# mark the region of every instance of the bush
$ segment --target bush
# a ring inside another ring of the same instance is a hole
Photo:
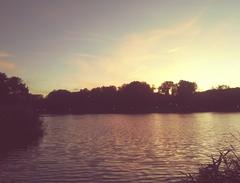
[[[43,134],[42,122],[41,121],[38,114],[32,109],[28,107],[20,106],[7,106],[3,107],[0,107],[0,143],[1,149],[5,150],[19,146],[25,145],[34,142],[36,142]]]
[[[181,181],[183,183],[239,183],[240,181],[240,158],[236,151],[233,147],[231,147],[226,150],[222,151],[220,151],[218,156],[216,157],[212,156],[212,161],[211,163],[201,167],[196,175],[189,174],[187,175],[186,176],[185,180]]]

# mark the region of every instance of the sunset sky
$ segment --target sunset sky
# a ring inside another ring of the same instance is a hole
[[[73,91],[86,87],[91,88],[104,85],[120,85],[134,80],[145,81],[158,87],[163,81],[170,80],[177,82],[182,79],[197,82],[200,90],[209,89],[220,84],[227,84],[233,87],[240,85],[240,0],[234,0],[0,0],[0,72],[4,72],[10,76],[16,75],[22,78],[27,84],[31,92],[45,94],[54,89],[67,89]]]

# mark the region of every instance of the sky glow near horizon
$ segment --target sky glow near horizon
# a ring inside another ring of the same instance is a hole
[[[29,87],[31,92],[46,94],[54,89],[67,89],[71,91],[75,91],[85,87],[90,88],[106,85],[114,85],[118,86],[135,80],[144,81],[157,87],[166,80],[177,82],[182,79],[197,82],[200,91],[222,84],[226,84],[232,87],[240,86],[240,50],[240,10],[240,1],[236,0],[124,0],[43,0],[39,1],[35,0],[0,0],[0,72],[4,72],[9,75],[16,75],[22,78]]]

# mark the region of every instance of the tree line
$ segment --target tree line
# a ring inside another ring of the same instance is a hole
[[[3,73],[0,73],[0,154],[5,151],[15,148],[19,146],[27,146],[30,144],[37,143],[40,138],[43,134],[42,122],[39,117],[39,113],[37,113],[36,102],[37,101],[35,96],[29,93],[29,91],[27,87],[19,77],[7,77],[7,75]]]
[[[231,112],[240,111],[240,88],[231,88],[225,85],[222,85],[214,89],[201,92],[197,91],[197,83],[188,81],[181,80],[177,83],[170,81],[165,81],[156,89],[145,82],[135,81],[118,87],[114,86],[107,86],[97,87],[90,90],[86,88],[73,92],[66,90],[53,90],[45,97],[38,95],[34,95],[29,93],[28,89],[21,79],[17,77],[8,78],[5,74],[0,73],[0,97],[1,105],[5,104],[7,105],[12,104],[16,105],[21,104],[31,105],[33,108],[42,113],[48,113],[65,114],[70,113],[74,114],[97,113],[139,113],[162,112],[197,112],[220,111],[233,111]]]
[[[222,85],[217,88],[201,92],[197,92],[197,84],[193,82],[181,80],[177,83],[170,81],[163,82],[160,87],[156,89],[145,82],[134,81],[119,87],[113,86],[107,86],[97,87],[90,90],[86,89],[82,89],[76,92],[72,92],[65,90],[55,90],[49,93],[42,101],[42,109],[47,113],[122,113],[139,113],[162,112],[196,112],[219,111],[240,111],[240,88],[229,88],[228,86]]]

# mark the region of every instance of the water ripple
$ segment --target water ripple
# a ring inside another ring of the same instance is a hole
[[[40,144],[26,149],[18,149],[9,153],[0,160],[0,180],[4,182],[20,182],[24,183],[31,182],[38,183],[42,182],[49,183],[59,182],[80,183],[80,182],[87,183],[134,182],[138,183],[161,182],[174,182],[182,176],[182,172],[189,172],[196,171],[201,163],[209,161],[209,155],[218,149],[227,145],[232,144],[238,146],[232,139],[231,133],[240,132],[240,114],[229,114],[203,113],[201,114],[190,114],[186,115],[170,114],[126,115],[90,115],[74,116],[70,115],[64,116],[47,116],[43,118],[45,123],[47,124],[45,136]]]

